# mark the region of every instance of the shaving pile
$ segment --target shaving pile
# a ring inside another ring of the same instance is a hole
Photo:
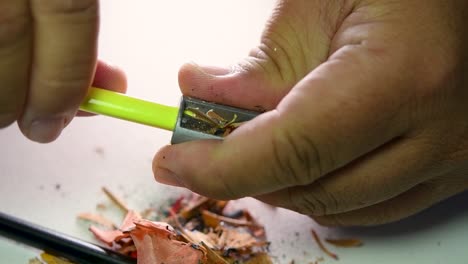
[[[183,196],[161,209],[149,208],[140,213],[129,208],[124,201],[104,187],[104,192],[112,202],[126,214],[121,224],[117,225],[102,215],[91,213],[80,213],[77,218],[93,223],[89,229],[98,240],[112,250],[136,259],[138,264],[152,264],[156,263],[177,264],[200,264],[204,263],[223,264],[243,263],[250,264],[269,264],[273,263],[268,253],[269,243],[266,239],[265,228],[255,221],[248,211],[244,210],[233,211],[228,209],[228,201],[215,200],[193,194],[187,197]],[[40,257],[31,260],[29,264],[73,264],[58,257],[43,253]],[[359,247],[363,244],[359,239],[328,239],[323,240],[336,247]],[[311,229],[311,234],[317,245],[323,253],[333,259],[338,261],[338,255],[329,250],[315,231]],[[318,264],[326,259],[320,257],[309,264]],[[98,208],[105,208],[102,204]],[[295,263],[294,259],[289,263]]]
[[[201,263],[248,263],[252,264],[261,263],[272,263],[267,253],[269,244],[266,240],[264,228],[255,221],[248,212],[244,210],[229,212],[226,207],[229,202],[210,199],[193,194],[189,197],[180,197],[165,210],[156,213],[166,218],[159,222],[144,219],[156,214],[154,209],[145,210],[141,214],[128,208],[122,201],[104,188],[105,193],[121,208],[126,211],[126,217],[117,229],[113,223],[102,216],[88,213],[80,214],[79,218],[91,221],[97,225],[91,225],[90,230],[98,240],[117,252],[136,258],[139,264],[170,263],[196,264]]]

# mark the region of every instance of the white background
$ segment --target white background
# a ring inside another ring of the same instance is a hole
[[[131,207],[141,209],[150,205],[163,203],[168,195],[175,195],[176,189],[161,186],[153,181],[151,169],[151,159],[157,149],[169,142],[170,133],[151,128],[103,117],[75,119],[55,143],[44,145],[33,143],[23,138],[15,125],[0,131],[0,210],[57,230],[88,240],[93,241],[84,224],[74,219],[77,212],[94,211],[97,202],[107,202],[100,190],[100,186],[107,186],[127,199]],[[209,0],[174,0],[170,1],[148,0],[127,1],[123,0],[103,0],[101,9],[102,17],[100,41],[100,58],[120,66],[128,73],[130,95],[170,105],[177,105],[180,95],[177,83],[177,70],[184,62],[195,61],[199,63],[224,66],[234,63],[242,58],[257,44],[264,24],[274,5],[273,0],[239,0],[235,1]],[[320,228],[310,219],[287,211],[270,208],[248,199],[239,202],[239,206],[247,206],[267,227],[267,232],[272,244],[272,253],[278,263],[287,263],[294,258],[297,263],[307,263],[322,255],[312,240],[309,230],[314,226],[323,236],[349,236],[362,238],[367,245],[359,249],[334,249],[341,257],[340,263],[468,263],[468,195],[462,195],[448,201],[418,216],[399,223],[376,228],[332,229]],[[0,263],[24,263],[36,253],[0,239]],[[108,212],[117,221],[120,216],[117,212]],[[325,256],[326,263],[336,263]]]

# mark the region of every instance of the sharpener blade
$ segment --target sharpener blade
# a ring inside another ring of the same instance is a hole
[[[240,125],[244,122],[249,121],[261,113],[219,104],[218,104],[184,96],[181,101],[176,125],[172,136],[171,143],[174,144],[195,140],[206,139],[216,139],[221,140]]]

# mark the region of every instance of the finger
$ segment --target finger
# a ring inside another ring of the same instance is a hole
[[[259,45],[251,51],[249,57],[237,64],[229,68],[199,66],[193,63],[184,65],[179,71],[179,83],[183,94],[189,96],[233,106],[260,111],[274,109],[280,101],[294,85],[313,69],[326,60],[329,53],[328,45],[331,41],[331,35],[336,31],[336,23],[341,20],[344,13],[338,11],[351,8],[343,3],[321,0],[317,1],[281,1],[276,8],[266,26]],[[307,20],[300,19],[307,16]]]
[[[29,85],[29,77],[28,79],[31,51],[31,39],[32,35],[31,22],[29,10],[28,0],[20,0],[16,1],[0,1],[0,98],[0,128],[5,127],[17,120],[21,112],[26,97],[26,93]]]
[[[264,202],[277,206],[290,209],[308,215],[319,216],[347,212],[374,205],[395,197],[419,184],[428,180],[447,173],[448,166],[443,153],[433,150],[438,148],[439,143],[430,141],[423,134],[413,138],[401,138],[383,146],[348,165],[307,186],[299,186],[260,196],[256,198]]]
[[[339,214],[323,216],[312,216],[319,224],[330,226],[370,226],[383,224],[397,221],[417,213],[439,202],[465,190],[468,188],[467,181],[463,180],[466,174],[462,175],[455,175],[445,176],[435,180],[420,184],[406,192],[389,200],[372,206],[349,212]]]
[[[222,68],[207,66],[200,66],[193,63],[183,65],[179,72],[179,85],[184,95],[232,106],[259,111],[271,110],[277,105],[280,100],[291,88],[292,84],[280,79],[275,76],[269,77],[270,73],[266,71],[257,63],[250,63],[244,62],[244,66],[234,66],[230,68]]]
[[[22,131],[29,138],[35,141],[43,143],[52,141],[58,137],[64,127],[69,123],[76,113],[78,107],[91,83],[91,79],[94,72],[96,57],[98,22],[98,5],[97,0],[72,0],[68,1],[54,0],[31,0],[31,11],[35,22],[34,31],[33,66],[31,72],[31,84],[26,106],[24,113],[19,123]]]
[[[98,61],[96,68],[92,85],[96,87],[102,88],[120,93],[125,93],[127,89],[127,81],[126,76],[123,70],[115,66],[109,64],[102,61]]]
[[[125,93],[127,89],[127,81],[125,73],[119,68],[108,64],[102,61],[98,61],[95,72],[92,86],[95,87],[106,89],[121,93]],[[86,112],[79,111],[77,116],[91,116],[94,115]]]

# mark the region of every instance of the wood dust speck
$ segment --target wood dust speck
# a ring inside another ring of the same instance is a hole
[[[98,146],[94,148],[94,152],[99,156],[103,157],[105,156],[105,152],[103,147],[100,147]]]

